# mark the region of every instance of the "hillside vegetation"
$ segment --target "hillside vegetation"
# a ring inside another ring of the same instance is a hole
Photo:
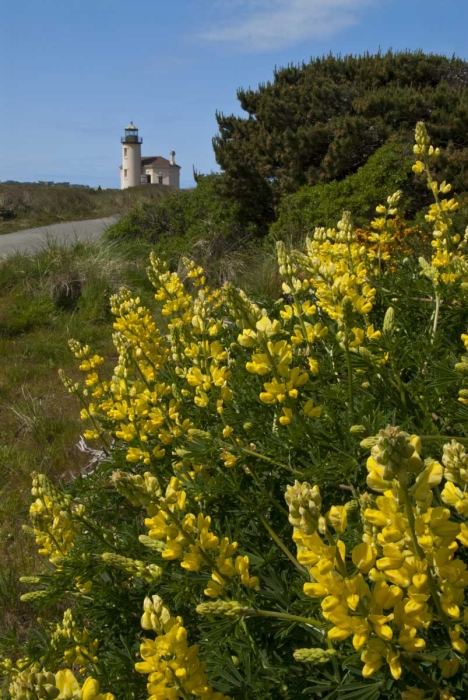
[[[97,190],[81,187],[32,185],[14,184],[0,184],[0,234],[18,230],[62,222],[104,217],[116,214],[123,214],[147,201],[160,201],[170,189],[156,186],[131,188],[126,190]]]
[[[276,71],[274,83],[238,93],[248,118],[221,117],[214,148],[225,173],[201,176],[193,191],[176,191],[156,201],[138,200],[100,242],[0,261],[0,409],[5,441],[0,453],[0,577],[0,675],[6,700],[339,700],[464,700],[468,692],[468,185],[464,166],[468,154],[467,63],[446,57],[392,54],[325,59]]]
[[[45,464],[33,475],[29,530],[44,564],[23,557],[22,602],[41,617],[39,628],[24,641],[18,611],[1,643],[10,655],[0,664],[12,698],[75,700],[258,700],[310,698],[368,700],[464,700],[467,691],[468,581],[468,315],[468,238],[454,219],[460,207],[447,183],[433,177],[439,154],[421,122],[416,129],[414,175],[425,178],[434,198],[425,216],[431,232],[411,228],[420,241],[417,252],[406,249],[399,230],[401,190],[374,204],[375,217],[357,232],[347,210],[334,227],[317,227],[300,248],[277,243],[276,292],[268,296],[253,285],[249,293],[206,274],[196,260],[184,257],[175,271],[152,252],[145,285],[140,278],[111,296],[109,322],[101,311],[90,325],[86,315],[101,298],[93,282],[72,302],[59,284],[52,284],[55,314],[69,314],[70,349],[77,365],[60,376],[83,421],[83,435],[100,459],[57,480]],[[109,292],[128,274],[123,266],[107,268]],[[109,251],[89,264],[99,278]],[[108,323],[113,342],[106,350],[101,331]],[[251,260],[251,282],[263,273]],[[48,273],[43,272],[38,289],[46,289]],[[19,284],[11,274],[11,290]]]

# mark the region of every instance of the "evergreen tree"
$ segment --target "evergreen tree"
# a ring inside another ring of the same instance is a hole
[[[415,124],[422,119],[432,138],[449,152],[444,164],[447,176],[460,191],[468,191],[468,179],[464,166],[468,158],[468,62],[457,58],[413,52],[389,53],[385,54],[337,57],[330,55],[296,66],[292,65],[275,70],[273,81],[262,84],[256,89],[239,89],[238,98],[247,117],[217,115],[219,134],[212,140],[217,161],[226,174],[224,184],[226,195],[233,197],[250,212],[252,219],[265,222],[274,218],[275,207],[282,192],[294,192],[302,186],[343,179],[363,165],[374,152],[396,134],[411,142]]]

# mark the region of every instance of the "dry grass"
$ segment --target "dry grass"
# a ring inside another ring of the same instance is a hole
[[[126,190],[98,190],[82,187],[54,186],[11,184],[0,184],[0,234],[40,226],[69,221],[81,220],[105,217],[115,214],[123,214],[147,201],[159,200],[170,192],[172,188],[155,186],[130,188]]]

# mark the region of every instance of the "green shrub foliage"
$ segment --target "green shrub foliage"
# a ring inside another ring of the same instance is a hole
[[[351,209],[356,226],[362,226],[368,223],[373,214],[376,201],[384,201],[389,191],[402,190],[403,197],[400,209],[406,210],[407,217],[418,211],[428,196],[427,188],[418,187],[411,171],[413,159],[410,147],[402,141],[390,141],[377,150],[357,172],[342,180],[303,186],[296,193],[283,195],[278,208],[277,219],[271,228],[272,237],[284,240],[301,241],[317,226],[334,226],[344,209]]]
[[[384,54],[337,57],[331,55],[299,65],[276,69],[273,80],[254,89],[240,89],[237,96],[246,116],[217,114],[219,133],[213,141],[217,161],[226,174],[226,193],[251,209],[251,216],[272,220],[279,197],[284,192],[294,192],[303,186],[343,179],[356,171],[394,134],[403,134],[409,142],[416,122],[423,119],[436,142],[447,148],[444,179],[453,182],[459,192],[468,190],[468,185],[462,163],[466,162],[468,141],[468,65],[464,60],[417,52],[388,53]]]
[[[177,262],[180,254],[196,244],[201,245],[207,241],[212,247],[213,256],[232,244],[244,243],[256,233],[255,225],[248,221],[243,215],[239,205],[223,198],[220,186],[223,175],[198,176],[196,189],[176,191],[160,201],[143,204],[141,208],[132,210],[116,224],[108,229],[106,236],[112,240],[123,239],[139,239],[156,244],[158,248],[170,262]]]

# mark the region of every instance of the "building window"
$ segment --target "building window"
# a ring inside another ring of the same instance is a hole
[[[126,159],[127,155],[127,151],[128,151],[127,147],[124,147],[124,156]]]
[[[128,178],[127,177],[128,170],[126,169],[124,169],[124,178]]]
[[[159,176],[158,177],[158,184],[161,185],[163,184],[163,176],[161,175]]]

